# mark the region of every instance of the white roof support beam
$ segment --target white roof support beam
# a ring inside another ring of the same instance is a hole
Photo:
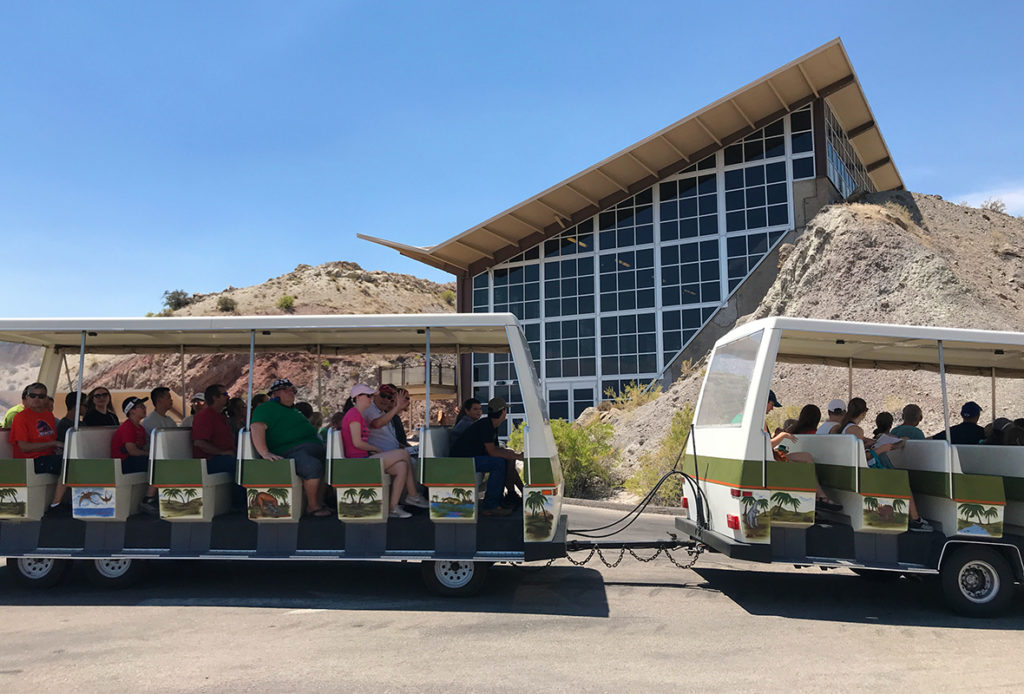
[[[628,188],[624,186],[619,182],[606,173],[600,168],[592,169],[622,191],[628,193]]]
[[[808,86],[812,91],[816,98],[819,97],[819,93],[817,89],[811,81],[808,76],[805,69],[802,64],[798,64],[797,66],[804,80]]]
[[[695,116],[694,119],[698,124],[705,132],[708,136],[712,138],[715,143],[720,146],[722,145],[721,141],[708,127],[699,116]]]

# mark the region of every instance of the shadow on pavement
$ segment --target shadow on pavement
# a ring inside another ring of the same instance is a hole
[[[456,612],[560,615],[605,618],[610,615],[603,577],[597,570],[552,566],[541,571],[501,564],[490,567],[482,594],[467,598],[440,598],[428,592],[422,581],[419,562],[206,561],[151,561],[137,585],[121,590],[94,588],[77,565],[63,584],[48,590],[23,589],[13,582],[10,568],[0,567],[0,606],[198,606],[346,610],[392,610],[422,612]]]
[[[946,607],[937,577],[901,578],[885,581],[865,579],[845,572],[831,571],[824,573],[815,568],[808,568],[799,573],[701,568],[694,568],[695,572],[708,582],[706,587],[718,590],[750,614],[779,616],[787,618],[870,624],[979,629],[1024,630],[1024,603],[1018,594],[1002,617],[991,619],[975,619],[958,616]]]

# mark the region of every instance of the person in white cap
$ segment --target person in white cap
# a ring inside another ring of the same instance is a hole
[[[840,399],[834,399],[829,402],[827,407],[828,417],[817,429],[816,434],[822,435],[831,433],[833,428],[841,421],[846,411],[846,403]]]
[[[115,432],[111,442],[111,456],[116,459],[121,459],[121,474],[127,474],[147,471],[149,463],[148,450],[148,439],[146,431],[142,424],[147,412],[145,404],[149,399],[131,396],[122,403],[122,410],[126,418]],[[159,515],[156,487],[150,485],[139,508],[145,513],[152,515]]]
[[[190,428],[192,425],[196,414],[205,407],[206,403],[205,397],[203,393],[195,393],[190,400],[190,414],[181,421],[180,427],[185,428]]]

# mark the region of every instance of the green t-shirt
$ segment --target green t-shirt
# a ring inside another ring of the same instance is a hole
[[[4,417],[3,424],[3,428],[8,429],[12,428],[13,419],[17,414],[25,409],[24,404],[20,403],[8,409]]]
[[[902,424],[890,430],[891,435],[898,437],[904,437],[913,440],[924,440],[925,437],[922,431],[918,427]]]
[[[261,422],[267,424],[266,439],[267,445],[271,452],[277,455],[282,455],[292,448],[300,444],[310,442],[320,442],[317,431],[309,421],[298,411],[291,407],[287,407],[275,400],[270,400],[258,406],[254,411],[252,417],[253,422]]]

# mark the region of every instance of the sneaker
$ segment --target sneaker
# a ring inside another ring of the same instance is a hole
[[[70,504],[71,503],[63,502],[59,504],[49,506],[45,512],[45,517],[67,517],[72,515],[72,508]]]
[[[516,494],[505,494],[500,503],[500,507],[516,510],[522,506],[522,497]]]
[[[391,509],[388,515],[389,518],[396,518],[403,519],[412,517],[412,514],[404,510],[401,506],[397,506],[393,509]]]
[[[910,531],[915,532],[931,532],[935,529],[925,518],[919,518],[918,519],[909,521],[908,526]]]
[[[143,513],[155,516],[160,516],[159,506],[156,497],[148,497],[143,499],[139,506],[139,510]]]
[[[419,494],[415,495],[407,495],[403,503],[403,505],[426,509],[429,508],[429,503],[426,498]]]

